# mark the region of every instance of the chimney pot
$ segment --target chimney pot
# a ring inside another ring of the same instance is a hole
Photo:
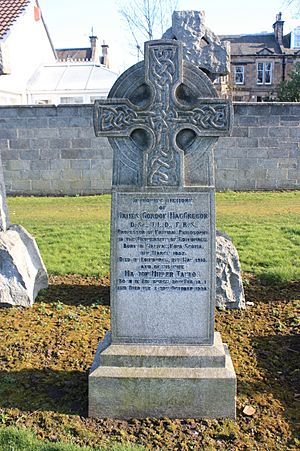
[[[102,64],[108,68],[109,68],[109,64],[108,51],[109,46],[107,44],[106,45],[104,40],[102,46],[101,44],[102,52],[102,56],[101,61],[102,59]]]
[[[98,52],[97,43],[98,37],[96,36],[90,36],[89,39],[90,39],[91,49],[91,60],[93,61],[97,61],[98,57]]]
[[[280,11],[276,16],[276,21],[273,25],[274,33],[275,38],[279,45],[283,45],[283,29],[284,21],[282,21],[282,14]]]

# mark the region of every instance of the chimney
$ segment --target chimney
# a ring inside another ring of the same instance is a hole
[[[93,35],[89,37],[90,41],[91,49],[91,61],[97,62],[96,61],[98,60],[98,56],[97,39],[98,39],[97,36],[93,36]]]
[[[283,29],[284,21],[280,20],[282,19],[282,14],[280,11],[279,14],[276,15],[276,21],[273,25],[274,30],[274,34],[275,38],[279,45],[283,45]]]
[[[102,46],[101,44],[102,50],[102,54],[101,63],[108,68],[109,68],[108,50],[109,46],[105,44],[105,42],[104,40]]]

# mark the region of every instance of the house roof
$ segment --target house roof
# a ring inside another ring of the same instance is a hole
[[[0,75],[3,75],[3,60],[1,46],[0,49]]]
[[[283,46],[280,47],[278,43],[275,38],[274,33],[260,33],[262,34],[240,35],[225,35],[219,36],[222,41],[230,41],[231,51],[232,56],[264,54],[274,54],[291,53],[291,54],[295,53],[295,49],[290,49],[291,33],[288,34],[283,37]]]
[[[71,61],[69,60],[78,61],[86,61],[91,60],[92,56],[92,49],[90,48],[73,48],[69,49],[56,49],[57,59],[60,61]]]
[[[107,94],[119,75],[103,66],[97,65],[92,62],[63,62],[58,62],[41,67],[34,75],[29,82],[28,88],[31,92],[44,91],[69,91],[69,92],[81,90],[92,91],[96,90]]]
[[[31,2],[31,0],[0,0],[0,39],[3,39],[19,16],[23,14],[27,7]]]

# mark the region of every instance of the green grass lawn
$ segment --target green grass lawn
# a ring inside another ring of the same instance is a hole
[[[73,274],[106,276],[109,272],[109,234],[110,212],[110,195],[88,197],[22,198],[9,198],[8,202],[11,222],[21,224],[36,237],[40,250],[49,273],[54,274]],[[238,250],[243,271],[252,273],[265,281],[278,282],[285,282],[299,279],[300,273],[300,191],[290,191],[288,192],[255,192],[239,193],[233,192],[217,193],[217,227],[230,235]]]
[[[9,198],[8,202],[11,222],[23,225],[36,239],[46,266],[49,273],[61,275],[66,274],[99,275],[103,276],[109,274],[109,235],[110,213],[110,195],[91,197],[79,197]]]
[[[0,451],[142,451],[146,448],[137,445],[123,444],[110,445],[109,447],[82,447],[71,444],[61,443],[52,443],[48,441],[43,442],[37,439],[36,435],[32,432],[24,429],[19,429],[15,427],[9,427],[4,429],[0,429]]]
[[[254,274],[265,281],[284,283],[300,279],[300,192],[281,192],[221,193],[217,193],[217,227],[229,234],[238,250],[243,270]]]
[[[216,327],[229,347],[238,379],[237,420],[162,419],[122,420],[87,418],[87,375],[99,342],[109,328],[109,280],[82,276],[107,276],[109,271],[109,244],[110,196],[47,198],[8,198],[11,221],[22,225],[35,236],[49,273],[53,275],[49,289],[42,291],[32,308],[28,309],[13,308],[0,310],[0,451],[79,451],[78,445],[87,447],[83,450],[127,451],[140,449],[183,450],[195,449],[212,450],[285,450],[299,449],[298,418],[298,363],[297,332],[299,313],[297,312],[299,285],[300,266],[299,255],[300,233],[300,192],[256,193],[217,193],[217,227],[231,236],[239,252],[243,270],[254,275],[245,277],[245,294],[250,306],[245,310],[216,311]],[[243,412],[246,406],[254,406],[256,412],[250,417]],[[284,285],[264,285],[259,279]]]

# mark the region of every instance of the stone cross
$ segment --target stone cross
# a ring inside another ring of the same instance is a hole
[[[94,111],[94,123],[96,135],[114,138],[126,137],[131,139],[132,143],[127,143],[130,148],[135,142],[145,148],[140,183],[141,185],[150,187],[159,186],[184,186],[184,152],[183,145],[185,137],[189,139],[199,137],[218,137],[228,135],[231,125],[232,108],[229,102],[217,98],[195,99],[187,94],[181,103],[183,76],[183,70],[182,47],[178,41],[152,41],[145,44],[145,75],[144,82],[148,89],[144,92],[148,97],[146,106],[135,105],[128,99],[119,99],[97,100]],[[125,158],[120,164],[126,164]],[[129,161],[132,166],[135,161]]]
[[[96,101],[94,109],[94,128],[97,136],[107,136],[114,150],[111,228],[111,330],[99,345],[89,378],[89,416],[126,418],[131,417],[235,417],[235,375],[230,358],[219,334],[214,332],[215,286],[215,232],[213,146],[219,136],[229,135],[232,121],[232,107],[229,101],[219,99],[213,85],[205,74],[189,62],[183,61],[181,42],[173,40],[145,42],[145,61],[137,64],[120,76],[111,90],[108,99]]]

